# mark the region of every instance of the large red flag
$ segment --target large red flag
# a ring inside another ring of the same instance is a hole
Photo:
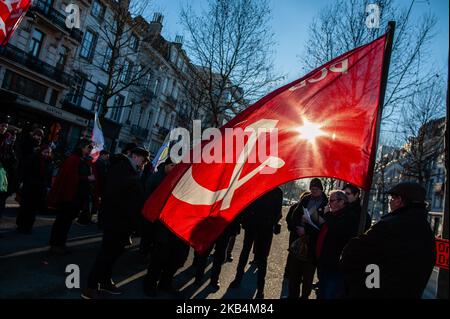
[[[366,189],[370,187],[369,167],[374,155],[375,134],[381,87],[382,71],[386,41],[386,34],[373,42],[355,49],[318,68],[302,78],[272,92],[238,115],[221,129],[222,133],[229,127],[237,132],[241,129],[248,131],[243,144],[226,145],[226,141],[210,154],[224,157],[228,154],[235,152],[233,163],[179,163],[146,202],[143,213],[146,218],[153,221],[159,218],[165,225],[199,252],[203,252],[214,242],[229,223],[247,206],[257,198],[271,189],[292,180],[309,177],[331,177],[343,180]],[[263,145],[269,146],[274,133],[278,139],[277,152],[250,162],[244,154],[244,148],[254,153]],[[267,133],[251,134],[251,128],[266,128]],[[210,144],[203,142],[201,148],[211,150]],[[228,137],[224,133],[221,140],[215,140],[216,145]],[[264,172],[268,167],[273,169]],[[218,150],[223,150],[222,156]]]
[[[0,45],[6,45],[19,24],[21,20],[31,5],[32,0],[0,0]]]

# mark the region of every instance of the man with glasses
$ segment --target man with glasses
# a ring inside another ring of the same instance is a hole
[[[344,272],[347,298],[412,298],[417,299],[421,298],[435,264],[436,250],[433,233],[427,219],[428,212],[425,200],[426,192],[424,188],[416,183],[405,182],[399,184],[388,190],[390,213],[383,215],[380,221],[369,229],[365,234],[351,240],[343,252],[341,262],[341,268]],[[378,284],[376,288],[367,287],[366,282],[368,274],[365,269],[370,265],[375,265],[379,273]]]

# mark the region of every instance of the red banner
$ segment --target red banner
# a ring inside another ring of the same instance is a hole
[[[436,238],[436,254],[437,252],[436,259],[436,267],[438,267],[449,270],[449,241],[448,239],[444,239]]]
[[[31,7],[32,0],[0,0],[0,45],[6,45],[9,41],[12,35],[15,31],[27,11]]]
[[[147,201],[143,211],[144,216],[152,221],[158,218],[176,234],[200,252],[208,248],[226,227],[246,206],[266,192],[284,183],[301,178],[314,177],[331,177],[346,181],[365,189],[369,188],[369,166],[374,157],[373,153],[386,39],[386,35],[370,43],[346,53],[313,71],[304,77],[269,94],[241,113],[221,129],[222,138],[214,143],[220,145],[215,149],[205,142],[201,151],[214,149],[214,156],[222,157],[223,162],[179,163]],[[276,156],[270,156],[251,162],[246,160],[251,156],[242,156],[247,150],[251,154],[257,153],[262,144],[267,142],[274,133],[277,138]],[[242,145],[228,143],[226,129],[231,129],[239,135],[249,133]],[[230,154],[237,154],[232,163],[224,160]],[[273,174],[263,173],[265,168],[276,170]],[[259,133],[254,135],[254,129],[264,129]]]

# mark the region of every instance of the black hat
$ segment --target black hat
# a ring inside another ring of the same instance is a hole
[[[310,188],[315,187],[320,188],[323,192],[323,186],[321,180],[318,178],[313,178],[310,183],[309,189]]]
[[[385,193],[388,194],[395,195],[401,197],[404,204],[415,203],[425,203],[426,195],[426,191],[422,186],[417,183],[409,182],[404,182],[398,184]]]
[[[141,156],[149,160],[149,152],[145,149],[141,147],[136,147],[131,150],[131,154],[134,154],[138,156]]]

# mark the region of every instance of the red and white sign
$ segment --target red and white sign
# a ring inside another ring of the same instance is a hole
[[[231,128],[241,131],[256,129],[277,130],[278,140],[277,154],[264,160],[254,162],[246,161],[247,157],[239,155],[239,159],[232,163],[225,161],[221,163],[179,163],[145,203],[143,214],[147,219],[153,221],[159,218],[165,225],[199,252],[205,251],[218,237],[229,223],[248,205],[263,194],[284,183],[301,178],[314,177],[333,177],[366,189],[370,187],[369,167],[375,156],[375,137],[386,39],[386,34],[373,42],[350,51],[311,72],[304,77],[276,90],[243,111],[221,129]],[[259,136],[265,134],[252,134],[242,146],[236,144],[222,150],[223,156],[231,151],[242,155],[244,151],[257,152]],[[274,175],[261,173],[265,167],[276,168]]]
[[[12,35],[20,23],[25,14],[32,4],[32,0],[0,0],[0,45],[6,45],[9,41]]]
[[[436,238],[436,267],[438,267],[449,270],[449,241],[448,239],[444,239]]]

